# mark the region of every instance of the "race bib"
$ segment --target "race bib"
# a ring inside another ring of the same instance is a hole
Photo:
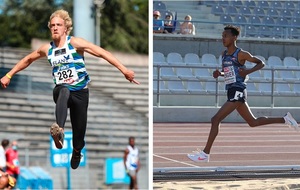
[[[225,84],[231,84],[236,82],[236,77],[235,73],[234,68],[233,66],[227,66],[229,67],[224,67],[224,80]]]
[[[56,84],[71,84],[79,79],[75,68],[74,64],[65,64],[67,65],[58,66],[57,70],[54,72],[54,76],[56,80]]]
[[[19,166],[19,162],[18,159],[15,159],[12,161],[14,166]]]

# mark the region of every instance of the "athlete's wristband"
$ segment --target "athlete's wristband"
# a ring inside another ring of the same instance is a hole
[[[4,75],[10,79],[13,78],[7,73],[8,74]]]

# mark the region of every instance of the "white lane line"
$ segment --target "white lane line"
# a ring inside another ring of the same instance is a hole
[[[153,155],[153,156],[163,159],[178,163],[185,165],[191,166],[194,167],[200,167],[192,164],[191,164],[183,162],[168,158],[154,154]]]

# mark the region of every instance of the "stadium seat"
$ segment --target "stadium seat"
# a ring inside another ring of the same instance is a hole
[[[261,70],[262,75],[264,79],[268,81],[272,81],[272,71],[270,70]],[[274,71],[274,80],[281,81],[282,79],[278,76],[278,72],[276,71]]]
[[[236,22],[238,26],[239,25],[247,24],[247,21],[245,16],[243,15],[235,15],[234,20],[235,24]]]
[[[245,0],[247,1],[243,1],[244,6],[246,7],[253,8],[257,6],[256,3],[256,1],[252,0]]]
[[[168,88],[171,93],[178,93],[183,94],[187,93],[187,90],[185,89],[183,84],[182,81],[168,81],[167,84]]]
[[[192,94],[197,93],[203,93],[205,91],[201,83],[202,82],[196,81],[187,81],[187,91]]]
[[[264,8],[269,8],[270,6],[268,2],[269,1],[257,1],[257,7]]]
[[[226,25],[226,24],[230,24],[233,23],[231,16],[228,14],[224,14],[226,15],[221,15],[220,18],[220,22]]]
[[[248,25],[245,27],[245,36],[250,37],[259,37],[259,35],[260,31],[254,26]]]
[[[298,79],[296,80],[300,80],[300,71],[296,70],[295,72],[294,70],[295,77]]]
[[[284,38],[286,33],[286,29],[281,26],[277,26],[273,28],[273,38]]]
[[[262,19],[262,24],[269,25],[271,27],[273,27],[271,26],[275,24],[274,20],[271,16],[267,16]]]
[[[300,18],[293,18],[291,21],[291,25],[297,27],[299,27],[300,25]]]
[[[272,90],[272,86],[271,85],[273,84],[269,83],[257,83],[258,91],[262,94],[269,94],[267,95],[271,94]]]
[[[165,83],[163,82],[165,81],[159,81],[159,93],[168,93],[169,91],[166,87]],[[153,81],[153,92],[156,93],[158,92],[158,85],[157,81]]]
[[[247,85],[247,92],[250,93],[258,93],[259,92],[257,86],[256,88],[255,83],[252,82],[248,82]]]
[[[269,56],[268,61],[268,66],[271,67],[279,67],[277,66],[282,67],[283,65],[282,60],[277,56]]]
[[[272,37],[272,32],[273,34],[271,27],[267,26],[260,26],[259,29],[259,36],[262,37]]]
[[[153,52],[153,64],[156,65],[162,65],[167,64],[165,57],[161,52]]]
[[[184,60],[185,64],[188,65],[200,65],[200,59],[198,55],[199,54],[191,53],[187,53],[186,55],[185,53]]]
[[[231,6],[238,7],[243,7],[244,6],[242,1],[240,0],[234,0],[230,1]]]
[[[300,95],[300,84],[299,83],[295,83],[294,85],[293,83],[293,90],[296,94]]]
[[[284,7],[287,9],[295,9],[295,2],[291,1],[285,1],[284,3]]]
[[[174,52],[170,52],[170,54],[169,52],[167,56],[166,60],[167,58],[167,63],[170,65],[180,64],[182,65],[184,64],[182,56],[178,53]]]
[[[225,95],[226,92],[225,87],[225,82],[224,81],[220,81],[219,79],[218,84],[218,92],[224,95]]]
[[[249,17],[249,23],[254,24],[252,25],[256,25],[256,26],[261,24],[261,21],[259,17],[255,15],[253,15]]]
[[[297,80],[296,76],[294,75],[293,71],[289,70],[278,70],[279,77],[286,81],[290,81],[292,82]]]
[[[249,7],[240,7],[238,12],[240,16],[241,15],[250,16],[252,15],[251,11]]]
[[[279,16],[279,15],[276,9],[271,8],[270,7],[267,11],[266,15],[269,17],[275,18]]]
[[[196,78],[193,74],[191,69],[189,68],[176,68],[176,73],[178,77],[178,78],[183,79],[194,79]]]
[[[153,67],[153,79],[157,79],[158,76],[157,71],[158,71],[157,67]]]
[[[264,17],[265,16],[265,12],[264,12],[263,8],[257,7],[255,8],[254,8],[253,12],[253,16],[252,17],[256,16],[259,17]]]
[[[225,7],[230,5],[229,1],[227,0],[219,0],[218,3],[220,5]]]
[[[261,73],[261,71],[256,71],[250,74],[249,75],[249,80],[254,81],[260,81],[264,78],[263,77]]]
[[[289,67],[298,67],[299,65],[298,64],[298,60],[297,62],[296,58],[292,57],[285,57],[283,60],[283,62],[284,66]]]
[[[216,89],[216,82],[205,82],[205,90],[207,93],[214,94],[217,92]]]
[[[282,5],[281,1],[270,1],[270,7],[276,9],[274,8],[278,9],[281,9],[283,5]]]
[[[300,18],[300,10],[296,10],[292,13],[292,17],[296,18]]]
[[[166,6],[163,2],[159,1],[153,1],[153,10],[166,10]]]
[[[174,68],[168,67],[162,67],[160,71],[160,75],[162,79],[178,79],[177,75],[176,75],[174,70],[172,69]]]
[[[274,92],[275,94],[279,94],[280,96],[280,94],[289,95],[293,95],[295,94],[291,89],[290,85],[286,83],[279,83],[281,84],[276,83],[274,86]]]
[[[279,15],[284,18],[291,18],[292,16],[292,14],[290,10],[288,9],[281,9],[281,10]]]
[[[194,69],[194,76],[197,76],[195,77],[203,81],[206,80],[213,79],[212,74],[211,74],[209,69],[205,68],[198,68]]]
[[[225,10],[225,13],[228,15],[233,15],[238,14],[238,11],[236,7],[234,6],[227,6]]]
[[[278,20],[275,22],[276,25],[281,26],[289,26],[290,24],[289,20],[285,17],[283,16],[276,19]]]
[[[218,5],[214,5],[216,6],[212,6],[211,11],[212,14],[217,15],[223,15],[224,13],[224,11],[222,7]]]
[[[201,58],[201,61],[203,65],[214,66],[214,65],[218,65],[215,55],[211,54],[203,54]]]

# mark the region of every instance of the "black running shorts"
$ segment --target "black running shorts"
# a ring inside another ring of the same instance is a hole
[[[246,102],[247,98],[247,93],[246,89],[239,88],[235,87],[232,87],[227,90],[227,101],[232,102],[238,101],[241,102]]]

